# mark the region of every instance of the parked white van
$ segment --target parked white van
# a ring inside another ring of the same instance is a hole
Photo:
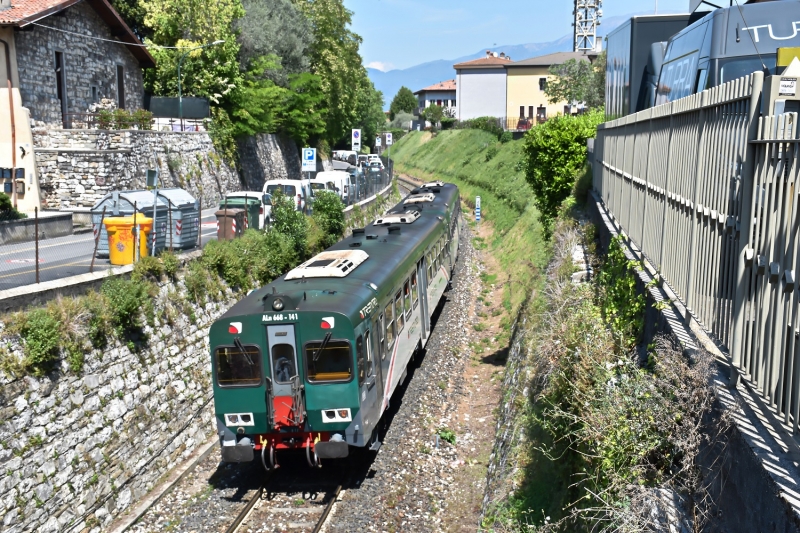
[[[286,197],[292,198],[295,205],[295,210],[305,211],[307,206],[310,207],[313,200],[313,193],[310,188],[307,180],[303,181],[299,180],[269,180],[263,185],[262,194],[274,195],[277,190],[281,190]]]
[[[348,172],[342,171],[324,171],[316,173],[315,180],[322,180],[322,182],[330,182],[334,184],[334,189],[339,195],[343,202],[347,203],[348,201],[350,190],[350,176]]]

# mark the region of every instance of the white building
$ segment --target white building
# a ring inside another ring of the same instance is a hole
[[[418,113],[420,113],[426,108],[434,104],[442,107],[446,116],[457,117],[457,99],[456,80],[454,79],[437,83],[428,87],[419,90],[414,93],[418,100]]]
[[[506,113],[506,71],[505,66],[511,62],[511,58],[502,53],[487,51],[485,57],[475,60],[455,64],[456,80],[457,120],[467,120],[483,116],[498,117],[504,117]]]

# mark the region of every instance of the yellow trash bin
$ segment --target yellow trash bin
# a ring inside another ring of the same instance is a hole
[[[108,217],[104,221],[109,241],[109,260],[112,265],[125,265],[132,264],[135,260],[135,243],[134,216]],[[139,243],[140,247],[140,257],[148,256],[148,237],[153,227],[153,219],[140,215],[136,215],[136,224],[140,229]]]

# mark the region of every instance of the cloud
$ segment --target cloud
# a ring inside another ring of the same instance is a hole
[[[387,63],[376,61],[374,61],[367,64],[367,68],[371,68],[385,72],[394,69],[394,65],[391,63]]]

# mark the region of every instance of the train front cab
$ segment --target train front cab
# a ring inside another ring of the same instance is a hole
[[[248,462],[258,454],[265,467],[271,470],[277,463],[276,453],[282,450],[304,450],[310,465],[316,466],[321,458],[340,458],[348,455],[348,445],[365,446],[380,418],[382,394],[379,367],[372,358],[371,344],[365,321],[356,330],[345,315],[333,313],[295,311],[236,317],[219,321],[211,327],[212,351],[216,418],[220,439],[222,460],[226,462]]]

